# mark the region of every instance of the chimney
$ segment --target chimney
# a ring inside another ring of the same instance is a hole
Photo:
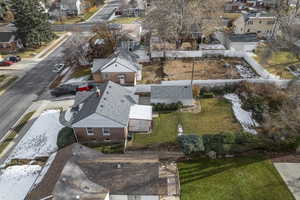
[[[100,89],[97,87],[96,88],[96,92],[98,97],[100,97],[101,93]]]

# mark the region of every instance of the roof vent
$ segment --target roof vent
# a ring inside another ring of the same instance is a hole
[[[105,106],[101,105],[99,106],[102,108]]]
[[[100,97],[101,93],[100,89],[97,87],[96,88],[97,96]]]

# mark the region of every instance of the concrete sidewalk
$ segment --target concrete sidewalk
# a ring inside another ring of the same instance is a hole
[[[292,193],[296,200],[300,200],[300,163],[273,163],[275,167]]]

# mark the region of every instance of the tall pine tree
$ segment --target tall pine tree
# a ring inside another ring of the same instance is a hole
[[[15,19],[14,23],[17,29],[17,34],[26,48],[36,48],[40,47],[43,43],[51,41],[55,36],[51,29],[49,21],[49,16],[41,5],[39,0],[12,0],[12,9],[14,13]]]

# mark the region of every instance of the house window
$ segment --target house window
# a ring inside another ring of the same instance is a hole
[[[102,131],[103,132],[103,136],[110,136],[110,129],[108,128],[103,128]]]
[[[250,32],[250,29],[248,29],[247,32]]]
[[[88,136],[93,136],[94,135],[94,131],[93,128],[86,128],[86,132]]]

